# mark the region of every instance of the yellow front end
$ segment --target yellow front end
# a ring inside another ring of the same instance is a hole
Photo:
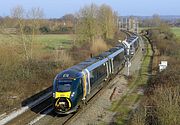
[[[70,98],[71,92],[55,92],[55,98],[65,97],[66,98]]]
[[[72,106],[71,103],[70,99],[71,93],[72,92],[55,92],[55,106],[58,111],[68,111],[71,107]]]

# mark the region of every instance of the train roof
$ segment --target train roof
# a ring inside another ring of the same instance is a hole
[[[123,48],[124,48],[122,43],[120,43],[116,45],[116,47]]]
[[[108,61],[108,58],[111,58],[115,56],[123,51],[124,51],[124,49],[122,45],[120,44],[118,45],[115,47],[114,47],[107,51],[102,53],[99,55],[92,58],[90,58],[80,63],[69,68],[58,74],[60,76],[58,77],[63,77],[63,74],[67,74],[71,75],[68,77],[76,78],[81,76],[83,74],[78,74],[81,72],[83,71],[81,70],[88,69],[88,71],[90,71],[94,69]]]
[[[108,56],[109,59],[110,57],[110,59],[114,57],[120,53],[124,52],[124,48],[121,48],[119,49],[115,52]]]
[[[120,52],[117,50],[121,50],[122,52],[122,48],[124,50],[123,46],[118,46],[120,47],[114,47],[107,51],[102,53],[99,55],[92,58],[87,59],[87,60],[80,63],[70,68],[70,69],[74,69],[79,71],[83,71],[82,70],[87,68],[89,71],[90,71],[99,66],[100,65],[101,65],[107,61],[108,59],[106,58],[110,56],[108,55],[111,55],[116,52]]]
[[[109,51],[111,54],[119,50],[121,48],[117,47],[114,47],[109,50]]]
[[[82,73],[79,72],[79,71],[72,69],[69,69],[65,70],[58,74],[56,79],[72,79],[82,77]]]
[[[107,61],[108,59],[102,55],[101,55],[99,56],[98,56],[91,58],[76,65],[70,68],[71,69],[79,71],[83,71],[81,70],[88,69],[90,71],[101,65]],[[105,55],[107,54],[106,52]]]
[[[128,37],[127,41],[130,45],[134,43],[138,38],[137,36],[133,36],[129,38]]]
[[[106,51],[104,52],[99,55],[95,57],[95,58],[99,59],[97,58],[101,59],[105,58],[112,53],[108,51]]]

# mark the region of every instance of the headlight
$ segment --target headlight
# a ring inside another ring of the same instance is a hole
[[[55,98],[55,93],[53,93],[53,97]]]
[[[72,92],[71,97],[74,97],[75,93],[76,92]]]

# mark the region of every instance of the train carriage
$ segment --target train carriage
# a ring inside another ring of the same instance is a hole
[[[115,74],[122,68],[125,62],[125,57],[124,59],[125,53],[124,49],[121,45],[120,47],[113,48],[110,50],[111,52],[114,51],[112,54],[107,57],[111,60],[112,64],[111,63],[112,69],[112,73]]]

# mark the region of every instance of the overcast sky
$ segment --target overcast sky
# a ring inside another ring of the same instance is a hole
[[[165,15],[180,15],[180,0],[0,0],[0,16],[5,16],[10,15],[10,9],[18,5],[19,5],[23,6],[26,10],[30,9],[33,7],[39,7],[43,9],[45,14],[46,18],[57,18],[69,13],[74,13],[76,12],[85,5],[87,5],[93,3],[100,5],[104,3],[111,6],[113,9],[119,13],[119,15],[125,16],[130,15],[146,16],[150,16],[154,14]]]

